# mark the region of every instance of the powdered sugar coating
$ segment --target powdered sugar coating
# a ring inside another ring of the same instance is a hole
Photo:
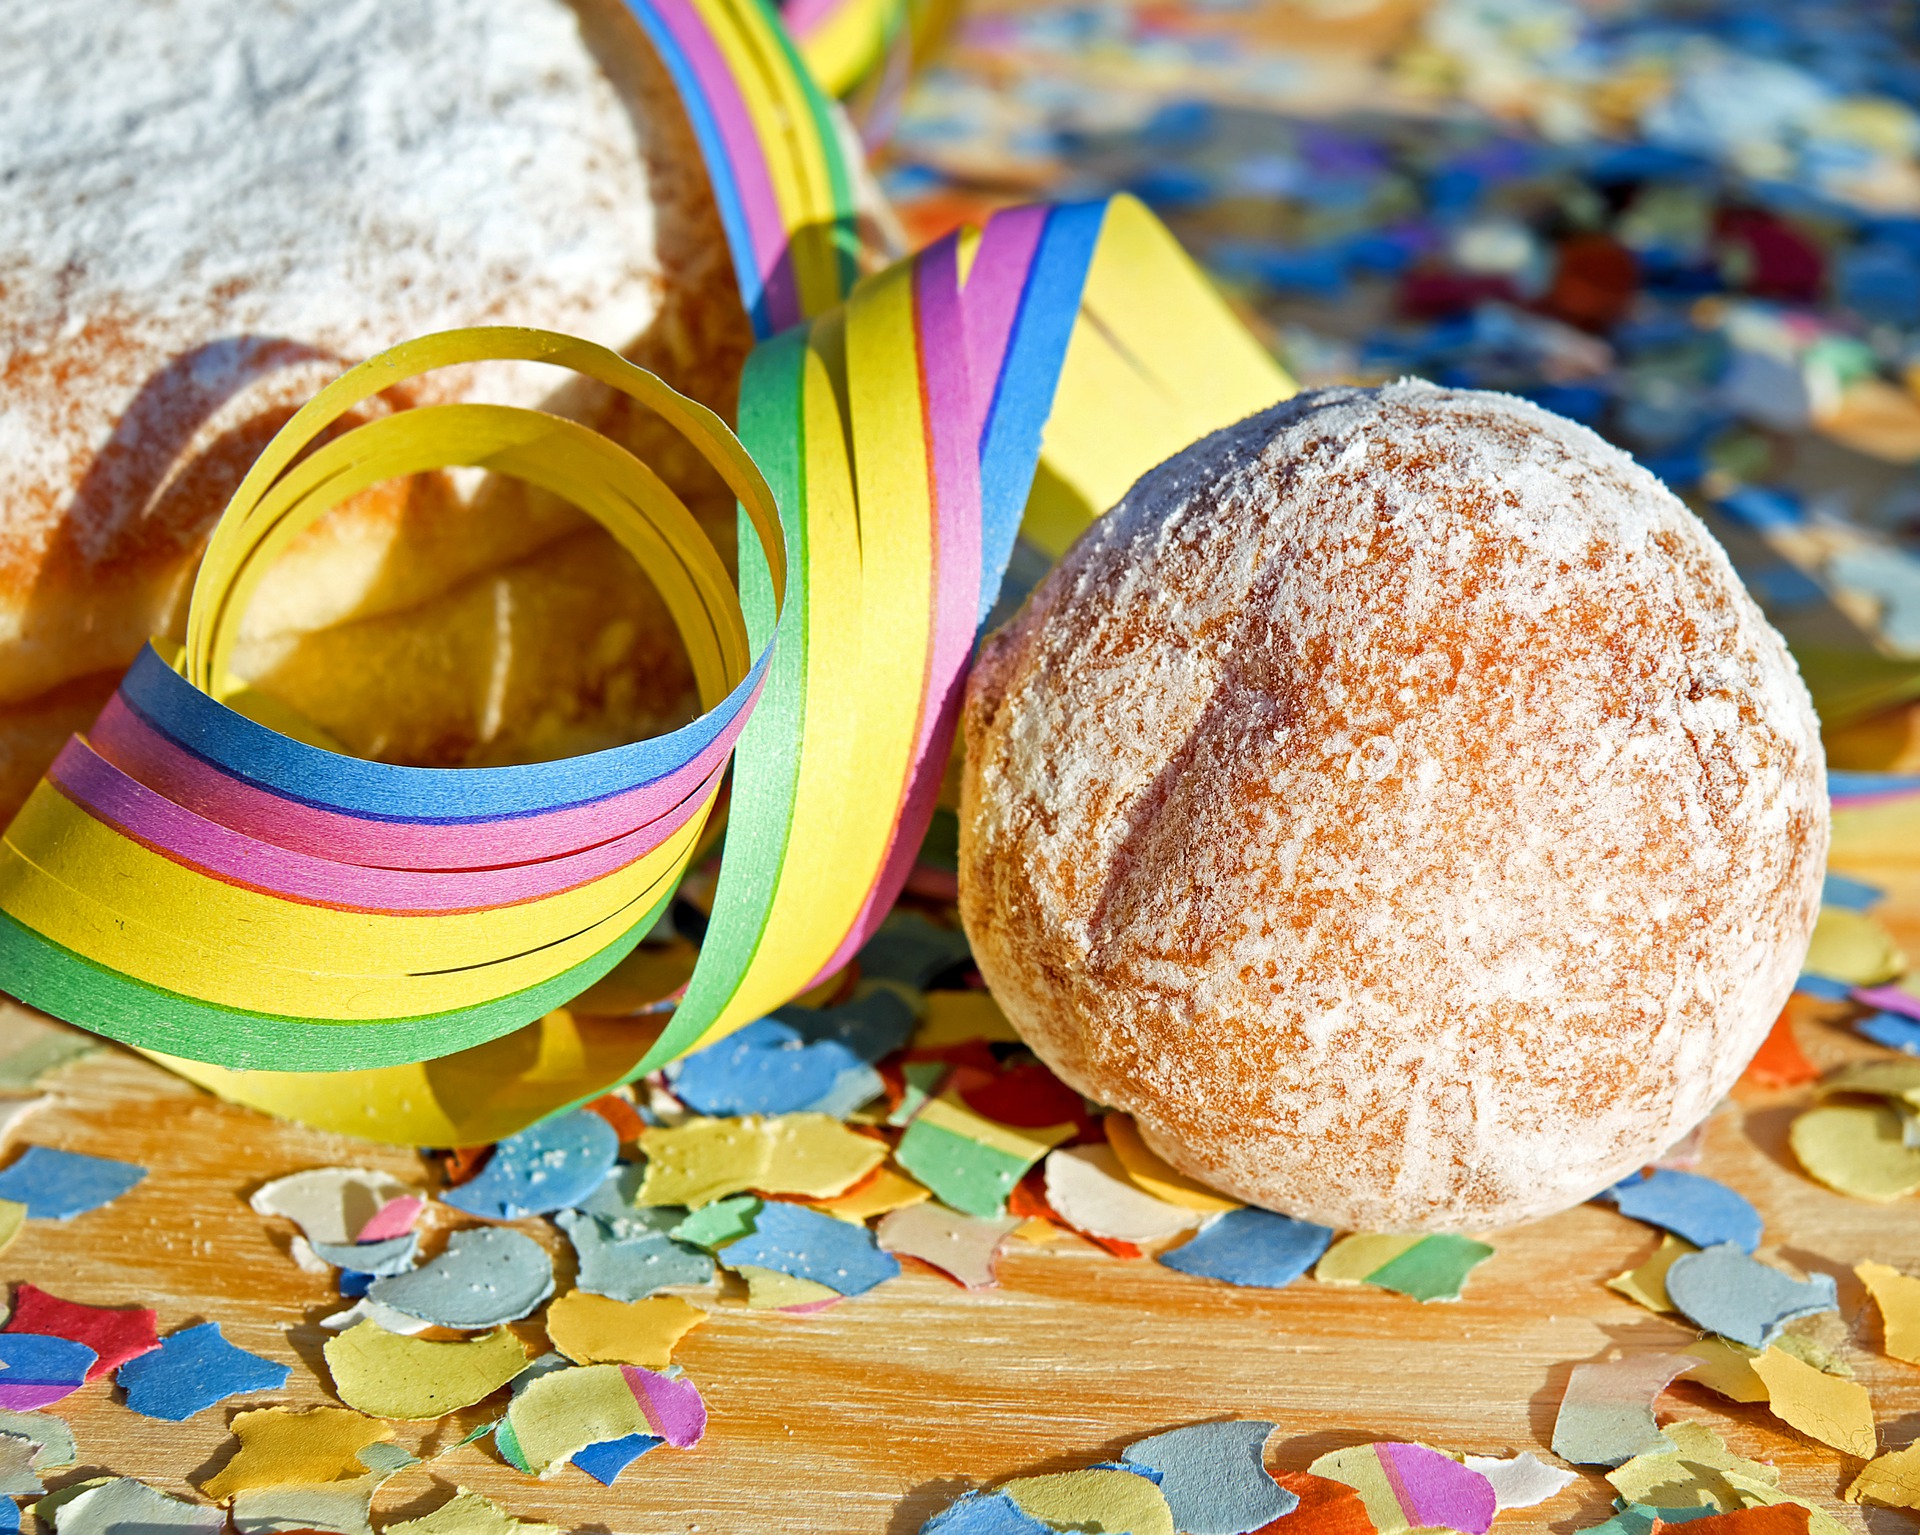
[[[1180,1169],[1251,1201],[1346,1229],[1485,1228],[1570,1206],[1656,1155],[1727,1091],[1785,1001],[1815,918],[1828,838],[1824,770],[1813,708],[1792,660],[1700,523],[1653,477],[1589,431],[1514,398],[1408,382],[1302,395],[1206,440],[1144,477],[987,644],[968,690],[960,866],[962,911],[983,975],[1025,1039],[1080,1091],[1135,1114],[1153,1147]]]

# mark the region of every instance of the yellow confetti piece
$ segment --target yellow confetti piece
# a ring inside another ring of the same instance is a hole
[[[931,991],[925,994],[922,1015],[911,1042],[915,1049],[939,1049],[980,1037],[992,1042],[1020,1043],[1020,1036],[990,994],[984,991]]]
[[[1664,1508],[1712,1507],[1728,1513],[1752,1505],[1792,1504],[1809,1510],[1809,1535],[1849,1535],[1840,1522],[1813,1503],[1780,1490],[1778,1469],[1734,1455],[1713,1431],[1702,1424],[1683,1421],[1666,1424],[1662,1431],[1676,1447],[1675,1452],[1642,1455],[1605,1474],[1623,1500]]]
[[[512,1400],[507,1416],[524,1457],[535,1474],[543,1477],[567,1462],[572,1455],[589,1444],[653,1432],[620,1366],[608,1364],[556,1370],[531,1382]]]
[[[697,1208],[759,1185],[770,1164],[774,1145],[763,1121],[757,1118],[721,1119],[697,1118],[677,1127],[650,1127],[640,1137],[640,1147],[647,1159],[644,1176],[635,1202],[644,1206],[675,1204]]]
[[[1803,969],[1810,973],[1825,976],[1856,986],[1873,986],[1894,980],[1906,972],[1907,962],[1888,931],[1866,914],[1834,906],[1821,907]]]
[[[1920,1107],[1920,1061],[1898,1059],[1857,1062],[1841,1069],[1822,1081],[1817,1090],[1820,1094],[1851,1093],[1900,1099],[1915,1107]]]
[[[1920,1280],[1881,1263],[1869,1261],[1859,1264],[1854,1270],[1878,1306],[1883,1322],[1884,1350],[1890,1357],[1911,1364],[1920,1364]]]
[[[1176,1535],[1171,1513],[1159,1487],[1145,1477],[1121,1470],[1092,1469],[1081,1471],[1023,1478],[1005,1483],[998,1490],[1013,1500],[1025,1513],[1057,1529],[1087,1531],[1124,1532],[1128,1535]]]
[[[1361,1284],[1372,1274],[1419,1243],[1423,1238],[1418,1235],[1362,1234],[1349,1235],[1332,1245],[1319,1261],[1314,1270],[1314,1278],[1320,1283],[1354,1285]]]
[[[1766,1402],[1769,1395],[1766,1383],[1754,1372],[1752,1363],[1759,1351],[1720,1337],[1704,1337],[1681,1351],[1702,1361],[1685,1373],[1685,1377],[1730,1400],[1745,1403]]]
[[[322,1406],[306,1409],[279,1407],[240,1412],[229,1424],[241,1447],[215,1476],[200,1485],[202,1492],[213,1501],[224,1501],[240,1491],[272,1487],[321,1484],[360,1479],[370,1470],[358,1457],[360,1450],[393,1437],[392,1424],[349,1409]]]
[[[765,1121],[770,1143],[768,1166],[753,1187],[760,1192],[818,1199],[841,1195],[874,1171],[886,1158],[890,1149],[885,1142],[853,1131],[832,1116],[816,1113],[794,1113]]]
[[[1692,1244],[1666,1233],[1655,1252],[1639,1265],[1607,1281],[1607,1287],[1649,1310],[1661,1313],[1677,1312],[1667,1293],[1665,1282],[1667,1271],[1681,1257],[1699,1250]]]
[[[1823,1443],[1860,1458],[1871,1458],[1878,1447],[1871,1401],[1867,1390],[1857,1382],[1825,1373],[1778,1348],[1769,1348],[1752,1362],[1754,1372],[1768,1387],[1770,1411],[1778,1418]]]
[[[1872,1460],[1847,1489],[1845,1495],[1848,1501],[1857,1503],[1865,1501],[1893,1507],[1920,1510],[1920,1443]]]
[[[1920,1190],[1920,1150],[1906,1145],[1901,1115],[1885,1104],[1828,1104],[1804,1112],[1793,1121],[1788,1137],[1796,1158],[1812,1177],[1841,1193],[1873,1202],[1890,1202]]]
[[[667,1369],[675,1346],[690,1331],[707,1320],[708,1312],[675,1296],[658,1296],[630,1302],[574,1289],[551,1303],[544,1321],[552,1347],[576,1363],[628,1363],[654,1370]]]
[[[813,1281],[757,1266],[741,1264],[732,1270],[746,1281],[749,1288],[748,1306],[752,1309],[777,1309],[841,1299],[839,1293],[826,1286]]]
[[[27,1205],[11,1200],[0,1200],[0,1252],[4,1251],[17,1237],[23,1228],[27,1213]]]
[[[930,1192],[916,1181],[888,1166],[881,1166],[872,1177],[839,1196],[813,1202],[816,1208],[857,1225],[877,1216],[926,1201],[931,1197]]]
[[[404,1420],[436,1418],[484,1399],[526,1368],[528,1349],[504,1326],[476,1339],[441,1343],[392,1333],[366,1320],[326,1342],[324,1353],[338,1396],[349,1406],[376,1417]]]
[[[988,1119],[968,1107],[956,1092],[946,1092],[923,1106],[916,1121],[926,1123],[1030,1164],[1075,1134],[1077,1127],[1071,1123],[1039,1128],[1014,1127]]]
[[[1128,1178],[1145,1192],[1168,1203],[1203,1212],[1221,1212],[1240,1208],[1242,1203],[1213,1190],[1177,1171],[1149,1148],[1131,1116],[1114,1111],[1102,1120],[1108,1141]]]
[[[521,1520],[511,1515],[481,1495],[459,1486],[454,1498],[423,1517],[384,1526],[383,1535],[564,1535],[562,1528],[551,1524]]]

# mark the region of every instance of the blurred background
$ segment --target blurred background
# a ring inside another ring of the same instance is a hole
[[[1709,521],[1769,616],[1788,635],[1820,707],[1835,768],[1920,771],[1920,136],[1920,9],[1904,0],[1554,0],[981,0],[901,6],[881,57],[836,59],[821,28],[849,7],[794,0],[787,17],[822,73],[863,74],[848,104],[915,245],[1009,202],[1134,192],[1165,218],[1304,385],[1377,382],[1405,374],[1520,394],[1589,425],[1651,467]]]

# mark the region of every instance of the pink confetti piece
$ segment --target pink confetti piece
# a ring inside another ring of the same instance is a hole
[[[423,1199],[410,1195],[403,1195],[387,1201],[367,1220],[354,1239],[358,1243],[368,1243],[403,1236],[411,1230],[425,1207]]]
[[[674,1377],[631,1365],[620,1367],[653,1432],[675,1448],[685,1448],[697,1443],[703,1437],[707,1421],[706,1410],[697,1388],[684,1376]]]

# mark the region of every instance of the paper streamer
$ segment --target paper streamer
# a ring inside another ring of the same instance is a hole
[[[1043,537],[1061,543],[1168,453],[1289,393],[1291,386],[1145,207],[1132,200],[1011,210],[855,283],[851,173],[826,100],[772,14],[747,0],[648,0],[633,7],[686,100],[760,344],[741,381],[740,433],[605,348],[549,333],[498,327],[421,338],[359,365],[314,398],[267,447],[216,527],[193,592],[184,651],[143,653],[92,730],[71,741],[0,843],[0,975],[22,1000],[150,1051],[227,1096],[332,1128],[419,1145],[492,1140],[758,1019],[845,965],[893,904],[923,837],[950,748],[967,667],[1040,471],[1048,490]],[[611,530],[654,580],[684,640],[705,714],[669,735],[565,761],[475,770],[412,769],[346,758],[247,718],[227,668],[251,591],[288,542],[333,504],[383,479],[459,464],[519,477],[573,501]],[[646,466],[588,428],[534,411],[468,404],[416,407],[326,436],[354,406],[420,373],[485,357],[554,363],[624,392],[676,428],[734,490],[743,511],[738,591],[685,507]],[[698,845],[730,761],[733,773],[724,857],[707,933],[682,999],[658,1037],[552,1012],[622,961],[663,910]]]

